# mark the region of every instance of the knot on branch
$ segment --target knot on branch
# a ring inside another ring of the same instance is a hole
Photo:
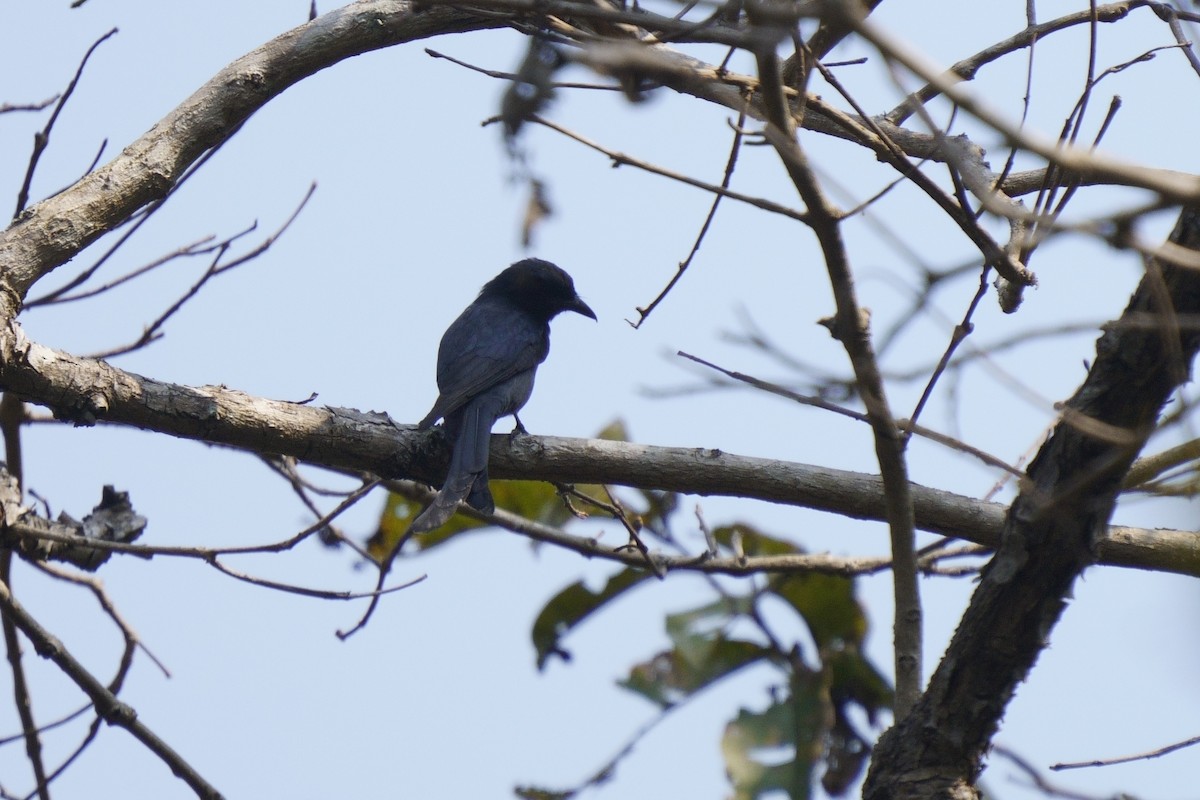
[[[72,424],[77,427],[91,427],[107,414],[109,407],[109,400],[101,391],[95,391],[85,396],[79,396],[70,401],[52,405],[50,408],[55,418]]]
[[[869,335],[871,314],[870,309],[859,307],[855,319],[850,319],[841,314],[820,319],[816,322],[829,330],[833,338],[844,343],[865,339]]]
[[[3,510],[3,530],[0,534],[0,541],[27,559],[41,561],[49,560],[64,561],[89,572],[97,570],[110,557],[111,551],[91,546],[88,542],[106,542],[131,543],[139,537],[148,523],[147,519],[134,511],[127,492],[119,492],[107,484],[103,489],[101,502],[80,522],[64,512],[55,520],[42,517],[21,504],[21,492],[16,478],[4,468],[0,468],[0,506]]]

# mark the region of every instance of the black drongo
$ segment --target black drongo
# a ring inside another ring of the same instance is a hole
[[[549,321],[563,311],[573,311],[596,320],[594,312],[576,293],[571,277],[558,266],[540,259],[525,259],[507,268],[483,287],[475,301],[452,323],[441,340],[437,363],[437,383],[441,394],[429,413],[418,425],[418,429],[428,429],[439,419],[445,419],[444,429],[453,449],[447,476],[434,502],[415,519],[410,530],[415,533],[433,530],[446,522],[464,497],[471,506],[490,514],[495,508],[488,485],[488,457],[491,428],[498,418],[517,414],[531,395],[536,369],[549,353]],[[517,417],[517,431],[524,431]]]

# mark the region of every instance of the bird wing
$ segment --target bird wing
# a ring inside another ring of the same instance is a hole
[[[440,395],[433,408],[417,427],[427,428],[488,389],[521,373],[533,369],[546,358],[549,348],[548,325],[533,319],[509,304],[481,298],[470,305],[447,330],[440,344],[437,368],[437,379]]]

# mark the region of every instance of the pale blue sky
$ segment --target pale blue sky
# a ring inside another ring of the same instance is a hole
[[[542,602],[582,575],[599,581],[614,568],[489,531],[393,570],[397,579],[426,572],[425,583],[386,599],[368,630],[343,644],[332,633],[356,620],[360,605],[309,600],[245,586],[189,561],[115,559],[99,573],[127,619],[173,673],[169,681],[140,658],[122,697],[228,797],[503,797],[517,784],[572,786],[603,764],[654,711],[612,682],[665,644],[661,616],[707,596],[698,578],[682,575],[641,589],[570,637],[576,661],[536,674],[528,630]],[[268,232],[288,216],[314,180],[320,187],[296,224],[265,257],[214,282],[167,325],[165,340],[116,363],[130,371],[187,384],[221,383],[253,394],[386,411],[403,423],[420,419],[434,399],[433,365],[440,333],[490,276],[522,254],[518,229],[524,192],[513,186],[497,128],[478,125],[495,112],[502,85],[423,53],[425,45],[496,70],[514,67],[523,49],[520,35],[497,30],[409,45],[355,58],[307,80],[264,107],[120,254],[111,275],[206,235],[228,236],[255,221]],[[562,318],[524,419],[531,432],[585,437],[620,416],[640,443],[691,446],[874,472],[868,429],[821,412],[740,390],[655,400],[642,391],[695,380],[670,354],[681,349],[768,379],[782,376],[771,363],[723,340],[744,311],[780,343],[831,370],[846,371],[843,351],[814,321],[833,312],[823,266],[807,228],[727,202],[690,274],[640,331],[624,323],[663,286],[687,252],[711,201],[704,193],[608,161],[544,129],[525,138],[556,209],[529,252],[563,265],[600,319]],[[177,3],[45,0],[0,10],[0,102],[32,102],[61,91],[88,45],[114,25],[121,32],[99,48],[54,133],[33,187],[36,199],[75,180],[107,137],[106,161],[231,60],[306,19],[305,1]],[[996,739],[1039,765],[1137,752],[1199,734],[1195,581],[1112,569],[1090,570]],[[287,486],[248,455],[127,429],[40,426],[26,433],[26,482],[59,509],[82,516],[107,482],[127,491],[150,523],[143,542],[166,545],[271,542],[310,522]],[[1035,447],[1054,410],[1082,379],[1094,336],[1074,336],[1003,354],[996,362],[1041,397],[1031,401],[980,368],[966,372],[955,397],[940,392],[923,421],[1013,462]],[[770,676],[753,669],[704,696],[656,729],[596,796],[718,798],[728,794],[718,747],[722,726],[741,706],[762,707]],[[666,95],[632,108],[617,94],[563,94],[552,118],[616,149],[717,183],[729,145],[728,112]],[[989,296],[974,320],[981,345],[1052,323],[1118,315],[1139,275],[1139,259],[1075,236],[1048,243],[1032,264],[1042,281],[1016,316],[1002,316]],[[1195,77],[1171,51],[1102,83],[1089,132],[1112,91],[1126,101],[1105,145],[1128,158],[1197,173]],[[81,354],[131,341],[204,267],[179,264],[95,301],[24,315],[32,339]],[[121,730],[112,729],[55,786],[56,797],[189,797],[189,789]],[[909,4],[883,4],[880,19],[945,63],[1023,27],[1024,3],[940,5],[935,34]],[[88,597],[18,567],[14,589],[31,610],[102,678],[111,672],[120,641]],[[709,522],[753,521],[818,551],[884,553],[884,527],[757,503],[700,498]],[[1193,800],[1200,757],[1194,750],[1139,764],[1056,776],[1054,780],[1100,797],[1124,790],[1152,800]],[[859,219],[846,226],[860,291],[880,330],[903,309],[915,271]],[[971,259],[971,248],[922,197],[902,188],[879,204],[879,214],[936,268]],[[348,554],[308,545],[288,555],[238,564],[262,575],[327,588],[369,588],[374,578]],[[1041,51],[1033,124],[1056,133],[1083,80],[1080,31]],[[937,296],[939,315],[921,321],[889,356],[888,366],[923,364],[939,354],[975,287],[971,278]],[[997,476],[958,455],[915,441],[910,471],[917,482],[981,496]],[[865,198],[893,177],[867,153],[803,133],[816,163]],[[933,667],[971,591],[970,579],[924,581],[929,669]],[[1101,68],[1168,42],[1166,27],[1144,10],[1119,27],[1102,27]],[[0,116],[0,192],[14,199],[39,115]],[[734,188],[799,206],[771,150],[743,152]],[[890,670],[890,577],[860,582],[872,618],[871,657]],[[77,707],[83,698],[29,653],[39,721]],[[873,113],[893,106],[896,91],[875,63],[838,73]],[[979,92],[1018,115],[1023,60],[981,72]],[[1126,524],[1195,528],[1196,507],[1129,504],[1118,513]],[[17,793],[30,785],[21,746],[0,748],[0,786]],[[1130,205],[1134,193],[1081,192],[1074,213]],[[1030,798],[1003,761],[987,777],[998,798]],[[347,531],[369,533],[383,501],[375,497],[343,518]],[[922,387],[895,386],[892,407],[907,415]],[[9,704],[0,704],[0,736],[19,730]],[[48,735],[49,763],[76,739]],[[1084,3],[1040,3],[1042,20]],[[1159,215],[1144,233],[1160,239],[1173,220]],[[60,270],[65,277],[95,257],[91,250]],[[588,523],[616,543],[616,526]]]

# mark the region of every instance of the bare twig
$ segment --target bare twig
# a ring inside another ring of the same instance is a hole
[[[117,33],[117,29],[113,28],[94,42],[85,53],[73,77],[64,91],[58,98],[55,108],[46,124],[40,132],[35,134],[33,151],[30,157],[23,183],[18,193],[16,205],[13,215],[14,220],[24,211],[28,202],[32,181],[42,154],[49,143],[51,133],[63,108],[73,93],[92,54],[106,40]]]
[[[62,285],[49,291],[45,294],[25,301],[24,305],[26,309],[42,305],[46,305],[56,301],[91,278],[141,229],[192,176],[196,174],[219,149],[218,145],[199,156],[195,162],[185,169],[178,179],[164,195],[144,208],[133,212],[127,217],[112,227],[113,232],[127,225],[129,227],[89,266]],[[230,137],[235,133],[236,129],[230,132]],[[88,175],[81,182],[86,182]]]
[[[717,193],[688,255],[678,266],[675,274],[657,296],[646,307],[636,307],[639,317],[635,323],[630,323],[634,329],[639,328],[653,311],[662,301],[683,276],[697,253],[714,218],[723,195]],[[721,184],[721,189],[727,191],[733,174],[741,147],[746,116],[743,111],[734,127],[734,133]]]
[[[427,47],[423,51],[429,56],[436,59],[443,59],[467,69],[495,79],[510,81],[517,80],[519,76],[515,73],[487,69],[470,63]],[[548,85],[556,89],[577,89],[621,92],[623,88],[618,85],[575,82],[552,82]]]
[[[0,623],[3,633],[7,658],[12,676],[14,703],[20,719],[25,746],[25,751],[34,774],[37,795],[43,800],[49,800],[48,780],[44,762],[39,729],[34,719],[32,709],[32,698],[22,658],[22,651],[17,632],[17,623],[7,614],[3,614]],[[11,577],[11,552],[5,552],[0,563],[5,585]]]
[[[14,621],[6,615],[1,615],[0,622],[12,678],[14,701],[22,727],[26,751],[34,776],[37,794],[41,800],[49,800],[50,796],[39,730],[33,715],[33,700],[26,674],[21,646]],[[17,500],[20,501],[23,470],[23,453],[21,431],[25,415],[24,403],[14,394],[6,391],[0,399],[0,432],[3,436],[6,461],[15,485],[10,485]],[[0,583],[12,585],[14,551],[4,547],[0,555]],[[0,515],[7,521],[7,514]]]
[[[677,571],[746,576],[764,573],[800,573],[813,572],[847,577],[874,573],[888,567],[891,559],[871,557],[846,557],[827,554],[798,554],[771,556],[742,556],[710,557],[707,551],[699,555],[674,555],[656,552],[650,554],[659,575]],[[645,555],[626,546],[613,548],[601,544],[600,536],[590,537],[571,534],[558,528],[540,523],[502,509],[486,515],[468,506],[460,506],[458,513],[495,525],[539,542],[561,547],[591,558],[599,558],[637,569],[648,569]],[[426,501],[432,497],[433,491],[415,482],[391,481],[387,485],[390,490],[415,500]]]
[[[1200,735],[1148,751],[1136,754],[1105,759],[1098,759],[1081,762],[1074,762],[1058,763],[1050,766],[1051,770],[1058,771],[1091,767],[1108,766],[1136,761],[1153,759],[1169,754],[1173,752],[1200,744]]]
[[[26,304],[27,308],[36,306],[72,302],[97,296],[146,274],[179,258],[209,254],[233,239],[227,239],[222,242],[214,242],[215,236],[210,234],[189,244],[182,246],[100,286],[70,294],[63,294],[54,298],[48,298],[33,300]],[[239,233],[235,237],[243,234]]]
[[[1063,798],[1063,800],[1110,800],[1105,798],[1077,793],[1055,785],[1045,779],[1034,765],[1011,749],[996,744],[992,749],[994,753],[1008,759],[1019,769],[1024,773],[1033,786],[1048,797]],[[1120,794],[1108,796],[1112,798],[1125,798],[1129,795]]]
[[[869,415],[836,404],[819,397],[800,394],[784,387],[737,371],[728,370],[698,357],[679,350],[678,355],[721,373],[734,380],[791,400],[838,414],[862,422],[869,422]],[[952,449],[971,455],[989,466],[1000,469],[1019,478],[1021,474],[1019,470],[1000,459],[966,443],[919,425],[911,420],[897,420],[896,424],[903,431],[906,438],[915,434]]]
[[[969,304],[960,323],[955,326],[951,339],[928,381],[914,410],[910,417],[910,422],[915,424],[930,397],[938,380],[947,368],[954,353],[962,342],[973,332],[974,326],[970,320],[987,290],[987,278],[990,271],[986,266],[980,273],[979,287]],[[906,445],[913,432],[911,428],[904,433],[904,444]]]
[[[315,192],[317,184],[313,183],[297,207],[281,226],[248,252],[226,263],[222,261],[233,243],[256,229],[257,223],[219,244],[209,267],[193,285],[144,329],[142,335],[134,342],[98,354],[92,357],[106,359],[125,354],[144,347],[162,337],[161,329],[169,319],[197,294],[209,280],[250,261],[266,252],[291,225]]]
[[[90,590],[106,614],[110,617],[121,632],[125,645],[115,676],[107,685],[108,690],[115,695],[119,693],[132,665],[135,653],[139,648],[165,676],[170,677],[170,673],[165,666],[145,645],[133,629],[123,618],[100,582],[90,575],[79,574],[47,564],[34,562],[34,567],[55,578],[82,586]],[[53,781],[81,756],[95,739],[104,720],[98,714],[89,726],[85,735],[75,748],[54,770],[48,777],[48,781]],[[85,706],[82,710],[87,711],[92,706]]]
[[[6,619],[10,619],[33,644],[39,655],[50,660],[89,697],[98,715],[108,723],[124,728],[148,749],[157,756],[203,800],[217,800],[223,796],[186,761],[142,722],[133,708],[121,701],[77,661],[63,645],[35,620],[13,596],[7,583],[0,582],[0,606]]]
[[[16,112],[20,112],[39,111],[43,110],[58,100],[59,95],[55,95],[40,102],[28,103],[20,103],[16,104],[5,102],[0,104],[0,114]]]
[[[1166,5],[1152,0],[1123,0],[1068,14],[1043,23],[1037,23],[1031,15],[1027,15],[1027,25],[1025,29],[965,59],[960,60],[947,69],[944,74],[948,80],[971,81],[982,67],[1016,51],[1027,48],[1032,49],[1039,40],[1052,33],[1082,24],[1091,24],[1093,20],[1104,23],[1116,22],[1125,18],[1132,10],[1143,7],[1150,7],[1160,14],[1159,7]],[[884,115],[889,122],[900,125],[915,111],[916,104],[926,104],[943,93],[939,83],[929,82],[921,89],[911,94],[898,106]],[[1028,102],[1030,68],[1027,67],[1026,102]],[[1177,37],[1180,42],[1186,41],[1181,30]],[[1026,118],[1023,112],[1022,121]]]
[[[207,562],[220,572],[235,579],[252,585],[318,599],[347,601],[368,598],[376,599],[381,596],[405,589],[422,582],[428,576],[422,575],[405,582],[388,587],[380,587],[374,590],[361,592],[338,590],[324,590],[276,581],[248,574],[228,567],[214,557]]]
[[[532,121],[556,131],[610,158],[616,166],[628,165],[723,197],[742,202],[768,212],[788,217],[803,222],[808,218],[805,213],[763,198],[743,194],[717,185],[704,182],[682,173],[676,172],[611,149],[554,122],[535,115],[531,117]]]
[[[308,538],[329,526],[332,521],[367,495],[381,483],[378,479],[370,479],[346,497],[339,505],[296,534],[282,540],[260,545],[236,546],[214,548],[208,547],[143,545],[85,537],[78,534],[17,523],[10,523],[9,528],[11,532],[30,539],[73,545],[82,549],[124,554],[147,559],[159,556],[190,558],[212,563],[221,556],[278,553],[290,550]]]
[[[39,726],[39,732],[45,732],[50,731],[63,726],[78,718],[92,709],[91,703],[85,704],[74,710],[51,722],[43,724]],[[0,737],[0,746],[6,746],[25,737],[24,731],[8,736]],[[4,795],[0,795],[0,797],[7,797]]]
[[[886,55],[922,79],[932,84],[960,107],[990,127],[1009,142],[1041,157],[1063,169],[1078,175],[1083,179],[1098,178],[1121,185],[1139,185],[1174,203],[1194,203],[1200,201],[1200,176],[1171,174],[1091,152],[1085,149],[1066,146],[1035,133],[1023,130],[994,108],[970,92],[965,91],[957,79],[949,77],[925,58],[878,25],[851,10],[852,3],[843,8],[840,4],[827,4],[828,8],[844,17],[859,35]]]

